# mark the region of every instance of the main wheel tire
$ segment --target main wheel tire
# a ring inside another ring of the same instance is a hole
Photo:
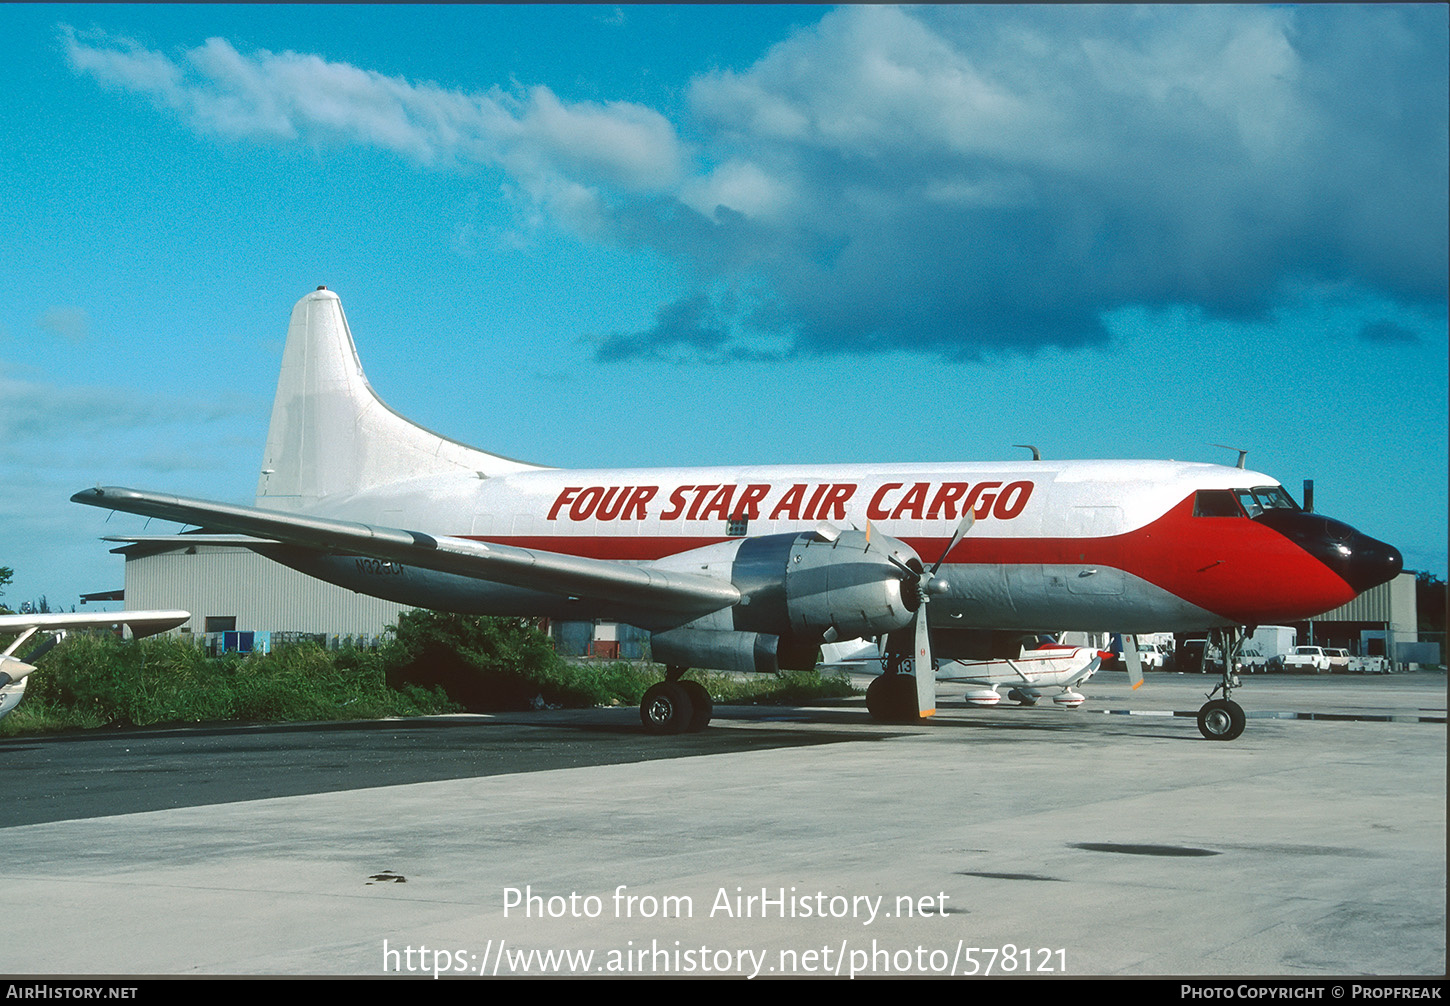
[[[886,721],[885,695],[883,682],[887,679],[884,674],[873,679],[868,686],[866,694],[866,704],[871,718],[879,722]]]
[[[867,688],[867,709],[875,721],[888,723],[910,723],[920,720],[916,696],[916,680],[913,676],[898,673],[878,676]]]
[[[658,735],[678,734],[690,729],[694,714],[689,692],[682,683],[665,681],[653,685],[645,692],[640,705],[641,721],[647,732]]]
[[[1240,736],[1245,728],[1246,717],[1242,707],[1232,700],[1219,699],[1207,702],[1198,713],[1198,724],[1201,734],[1208,740],[1231,741]]]
[[[685,691],[693,708],[687,732],[699,732],[707,727],[713,715],[713,702],[705,686],[699,682],[692,680],[683,680],[678,683]]]

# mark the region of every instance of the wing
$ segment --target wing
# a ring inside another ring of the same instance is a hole
[[[21,632],[33,629],[39,631],[63,631],[82,628],[100,628],[123,624],[130,627],[133,635],[142,636],[164,631],[188,621],[191,616],[189,612],[178,610],[163,610],[153,611],[139,610],[90,613],[61,613],[0,615],[0,633]]]
[[[442,572],[569,597],[589,597],[648,606],[668,612],[700,616],[736,604],[742,595],[728,580],[691,573],[654,568],[387,527],[293,514],[117,487],[101,487],[76,493],[71,501],[126,512],[328,552],[361,555]]]
[[[130,611],[90,613],[56,613],[0,615],[0,633],[20,633],[0,655],[0,718],[16,706],[23,691],[23,682],[36,667],[27,660],[36,659],[36,653],[43,653],[53,642],[30,654],[23,661],[13,655],[19,647],[40,632],[54,633],[57,641],[63,632],[71,629],[108,627],[119,624],[129,625],[134,636],[150,635],[178,626],[191,618],[190,612],[179,610],[138,610]]]

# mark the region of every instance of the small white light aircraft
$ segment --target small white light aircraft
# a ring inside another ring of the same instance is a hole
[[[63,638],[66,632],[84,628],[104,628],[121,625],[128,626],[134,637],[145,636],[173,628],[189,620],[191,613],[183,611],[141,611],[90,613],[18,614],[0,615],[0,634],[20,633],[0,655],[0,719],[12,711],[23,698],[29,675],[36,669],[34,662]],[[20,647],[35,638],[39,633],[48,637],[22,659],[13,656]]]
[[[116,487],[85,489],[73,501],[198,526],[210,536],[125,536],[108,540],[212,542],[238,544],[328,582],[409,605],[459,612],[620,621],[650,631],[653,658],[667,666],[667,679],[647,691],[640,710],[646,728],[663,733],[701,729],[713,711],[704,687],[681,676],[691,667],[769,672],[814,667],[821,643],[858,637],[887,637],[888,668],[868,707],[880,718],[935,712],[934,656],[980,660],[1016,654],[1001,643],[1044,628],[1129,633],[1217,628],[1236,635],[1243,626],[1290,621],[1328,610],[1400,572],[1399,552],[1336,521],[1300,510],[1275,479],[1238,468],[1166,461],[1119,461],[558,470],[487,454],[421,428],[388,409],[366,381],[337,295],[321,287],[298,302],[291,318],[255,506],[241,506]],[[1205,736],[1229,740],[1243,731],[1244,711],[1228,697],[1233,675],[1225,671],[1222,698],[1208,702],[1198,717]]]
[[[1045,693],[1051,692],[1053,703],[1070,709],[1081,706],[1086,697],[1074,688],[1087,681],[1100,669],[1105,653],[1095,648],[1053,644],[1040,644],[1032,647],[1024,646],[1017,657],[983,661],[953,661],[938,666],[938,680],[965,683],[971,686],[964,696],[969,705],[996,706],[1002,698],[999,689],[1006,685],[1008,699],[1021,705],[1035,705]]]
[[[936,681],[969,685],[963,699],[970,705],[984,707],[997,706],[1003,698],[1000,688],[1008,686],[1007,699],[1020,705],[1033,706],[1046,693],[1051,692],[1054,704],[1071,709],[1081,706],[1086,698],[1073,687],[1090,680],[1110,654],[1093,646],[1081,646],[1034,639],[1021,643],[1017,656],[980,660],[937,660]],[[884,656],[876,644],[861,639],[844,644],[826,644],[823,648],[823,665],[843,669],[861,669],[882,664]],[[870,689],[882,689],[891,678],[884,675],[875,679]],[[916,715],[914,706],[901,715]]]

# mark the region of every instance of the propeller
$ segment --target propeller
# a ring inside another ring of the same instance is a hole
[[[0,664],[0,689],[24,679],[37,668],[33,665],[13,657],[4,657]]]
[[[1143,682],[1143,677],[1140,657],[1137,649],[1135,636],[1123,632],[1121,636],[1123,658],[1128,672],[1131,688],[1135,691]]]
[[[947,557],[957,546],[975,523],[974,510],[967,508],[952,538],[936,562],[929,568],[919,572],[892,554],[889,558],[903,573],[903,583],[913,585],[920,601],[912,619],[913,649],[911,668],[916,680],[917,713],[920,717],[934,715],[936,690],[935,668],[932,656],[926,607],[933,593],[943,593],[948,586],[945,580],[936,580],[938,571]]]
[[[0,689],[23,679],[36,669],[33,665],[12,655],[18,648],[37,633],[39,626],[31,626],[22,632],[0,655]],[[34,659],[37,654],[28,654],[29,659]]]

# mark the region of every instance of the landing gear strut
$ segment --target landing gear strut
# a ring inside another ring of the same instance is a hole
[[[1198,712],[1197,721],[1201,734],[1209,740],[1230,741],[1240,736],[1245,728],[1246,716],[1241,706],[1230,698],[1233,689],[1239,686],[1238,669],[1245,629],[1240,627],[1217,630],[1223,661],[1223,678],[1208,695],[1209,700]],[[1223,695],[1219,700],[1212,697],[1221,690]]]
[[[666,668],[666,680],[653,685],[645,692],[640,705],[641,722],[648,733],[663,735],[702,731],[708,724],[713,714],[713,703],[706,688],[697,681],[681,679],[688,667],[671,665]]]

